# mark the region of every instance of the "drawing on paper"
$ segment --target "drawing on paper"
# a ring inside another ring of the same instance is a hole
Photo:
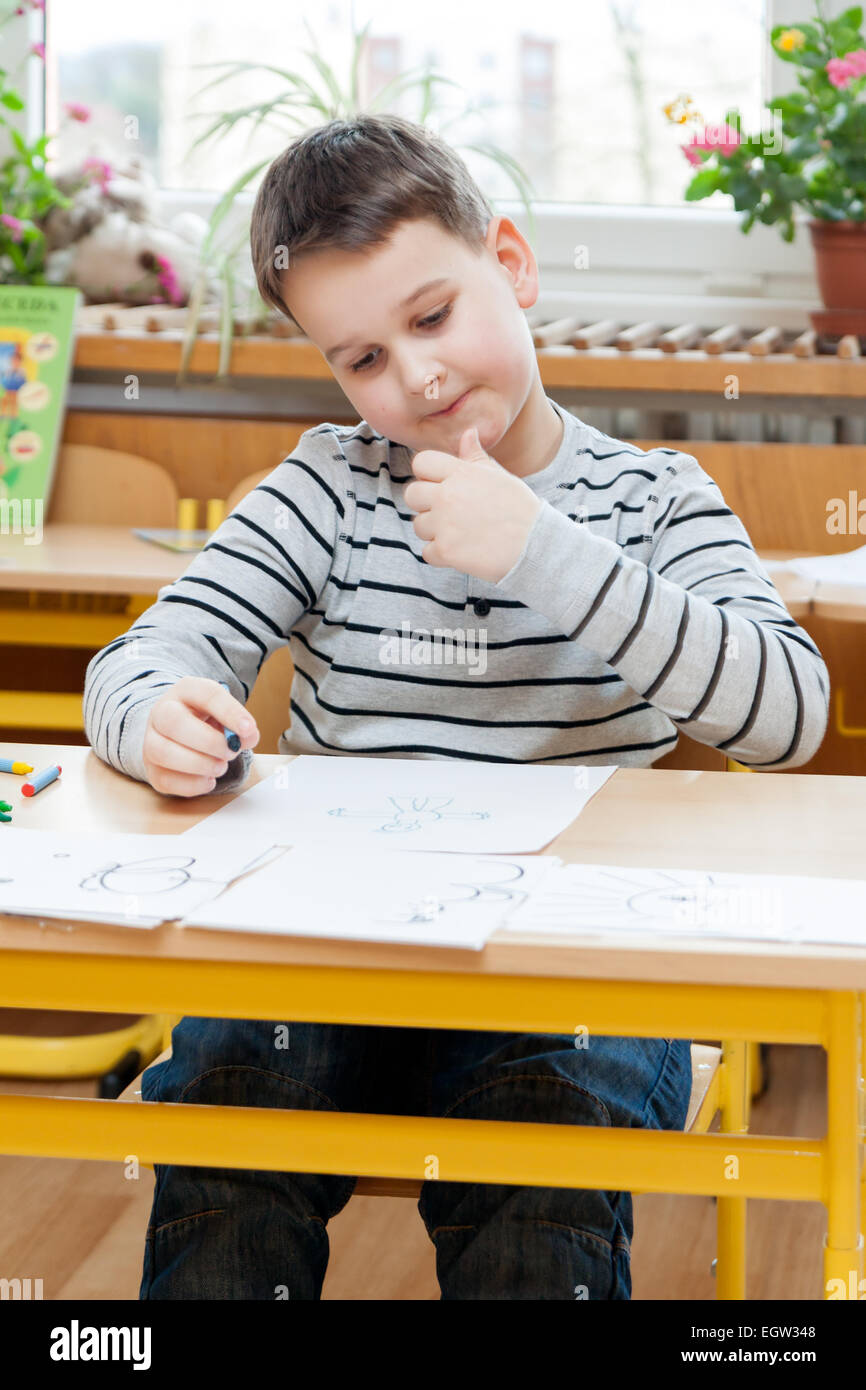
[[[591,917],[600,925],[629,925],[629,918],[684,917],[690,913],[706,910],[709,892],[716,882],[711,874],[702,874],[694,879],[681,878],[669,871],[650,871],[637,869],[633,878],[624,869],[596,871],[596,882],[562,888],[548,887],[533,911],[553,916],[579,911],[581,918]],[[609,888],[600,880],[609,880]],[[717,889],[723,895],[726,889]]]
[[[454,798],[445,796],[412,797],[408,796],[388,796],[387,801],[395,808],[390,819],[383,819],[385,812],[370,811],[362,812],[353,812],[343,807],[329,809],[329,815],[346,819],[373,819],[381,822],[377,827],[371,827],[374,833],[406,833],[420,830],[441,820],[463,820],[478,821],[490,819],[490,811],[450,811],[443,809],[451,805]]]
[[[86,876],[78,885],[82,889],[95,892],[102,888],[109,892],[130,896],[140,896],[174,891],[192,882],[225,884],[223,879],[197,878],[191,871],[196,862],[195,855],[166,855],[159,857],[122,863],[116,861]]]
[[[618,868],[609,870],[595,869],[591,878],[547,889],[529,907],[534,925],[576,931],[635,928],[647,922],[655,922],[663,929],[685,928],[740,933],[745,929],[762,935],[781,927],[784,908],[778,890],[766,884],[728,882],[726,877],[697,871],[633,870]],[[519,917],[513,925],[519,927]]]
[[[475,902],[489,904],[494,902],[518,904],[527,897],[526,891],[513,886],[526,876],[523,866],[501,861],[493,861],[486,868],[484,877],[475,882],[452,880],[444,892],[410,901],[405,909],[390,916],[376,917],[376,921],[411,923],[432,921],[448,907],[460,903]]]

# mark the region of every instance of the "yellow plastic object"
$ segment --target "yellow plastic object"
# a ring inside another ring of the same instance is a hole
[[[0,1074],[7,1077],[60,1079],[94,1077],[105,1073],[133,1048],[151,1059],[160,1050],[165,1034],[165,1020],[161,1014],[142,1018],[125,1028],[97,1034],[68,1036],[54,1036],[0,1035]]]
[[[52,594],[26,591],[18,595],[5,595],[0,606],[0,657],[5,644],[41,647],[70,647],[100,649],[129,627],[153,603],[155,595]],[[0,725],[10,728],[34,728],[59,731],[83,729],[82,693],[0,689]]]
[[[866,728],[846,725],[844,713],[844,688],[836,688],[834,706],[836,732],[842,737],[849,738],[866,738]]]
[[[225,499],[219,498],[211,498],[207,500],[206,509],[206,528],[209,532],[213,532],[220,526],[226,515],[226,504]]]
[[[192,498],[182,498],[178,500],[177,513],[177,529],[182,531],[197,530],[199,505],[198,499]]]

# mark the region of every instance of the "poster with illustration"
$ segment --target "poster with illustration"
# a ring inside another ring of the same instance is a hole
[[[56,458],[63,428],[67,392],[73,357],[75,316],[82,293],[76,288],[48,285],[0,286],[0,500],[18,501],[25,523],[36,510],[41,518],[47,511]]]

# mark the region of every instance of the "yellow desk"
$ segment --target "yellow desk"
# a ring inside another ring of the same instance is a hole
[[[36,537],[0,533],[0,641],[7,645],[99,649],[121,633],[154,601],[158,589],[182,575],[193,557],[168,550],[135,537],[128,526],[53,523],[45,526],[38,544],[31,543]],[[83,728],[80,692],[0,690],[0,726],[64,730]]]
[[[776,586],[785,600],[793,617],[800,621],[809,617],[847,623],[866,623],[866,586],[832,583],[773,569],[773,561],[797,558],[796,552],[770,551],[762,555]],[[837,685],[834,690],[833,715],[836,732],[843,738],[866,739],[866,728],[848,724],[845,711],[845,687]],[[795,601],[794,606],[788,601],[786,594],[792,595]]]
[[[374,1176],[423,1179],[425,1154],[436,1152],[448,1180],[564,1186],[628,1190],[821,1201],[829,1213],[824,1262],[827,1297],[857,1296],[862,1278],[861,1197],[862,994],[866,989],[866,948],[665,940],[604,945],[498,934],[479,952],[191,930],[166,925],[151,931],[0,916],[0,1006],[368,1024],[572,1033],[578,1024],[600,1034],[732,1039],[822,1045],[828,1053],[828,1130],[821,1140],[732,1133],[691,1134],[551,1125],[287,1111],[11,1095],[0,1095],[0,1151],[15,1154],[152,1162],[283,1170],[290,1152],[292,1170],[343,1173]],[[574,823],[547,848],[569,861],[862,877],[866,779],[801,775],[736,777],[713,772],[619,769]],[[62,778],[25,805],[9,774],[0,777],[18,826],[170,832],[185,830],[226,798],[168,799],[116,772],[83,747],[6,745],[0,755],[63,765]],[[254,757],[250,785],[289,760],[271,755]],[[719,1298],[743,1298],[744,1289],[720,1285]]]
[[[811,616],[847,622],[866,623],[866,586],[837,584],[799,575],[793,572],[775,569],[775,563],[803,557],[801,552],[768,550],[761,552],[761,559],[767,566],[773,582],[795,619]]]
[[[128,525],[55,523],[45,524],[40,537],[0,533],[0,655],[3,645],[99,649],[124,632],[153,601],[159,589],[183,575],[195,555],[174,552],[134,536]],[[24,691],[0,689],[0,727],[38,729],[52,732],[83,729],[80,694],[53,690]],[[794,619],[799,619],[810,611],[811,583],[781,570],[776,584]],[[777,558],[787,558],[787,552],[768,552]]]

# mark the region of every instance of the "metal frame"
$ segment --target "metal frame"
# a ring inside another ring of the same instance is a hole
[[[343,1173],[350,1152],[353,1173],[402,1179],[423,1177],[426,1155],[438,1155],[440,1180],[551,1186],[581,1187],[717,1195],[719,1231],[718,1298],[744,1299],[745,1204],[748,1197],[823,1202],[829,1215],[823,1255],[826,1298],[858,1297],[863,1276],[861,1221],[862,1143],[863,995],[854,990],[804,989],[463,974],[225,961],[163,960],[122,956],[10,951],[3,953],[0,1006],[94,1010],[381,1025],[570,1033],[578,1016],[591,1033],[627,1036],[720,1037],[725,1041],[725,1074],[740,1079],[722,1091],[722,1132],[709,1134],[521,1123],[143,1102],[132,1107],[103,1100],[0,1095],[0,1150],[9,1154],[152,1162],[264,1169],[301,1171]],[[745,1043],[764,1041],[822,1045],[827,1052],[828,1122],[825,1138],[768,1137],[746,1134],[749,1085]]]

